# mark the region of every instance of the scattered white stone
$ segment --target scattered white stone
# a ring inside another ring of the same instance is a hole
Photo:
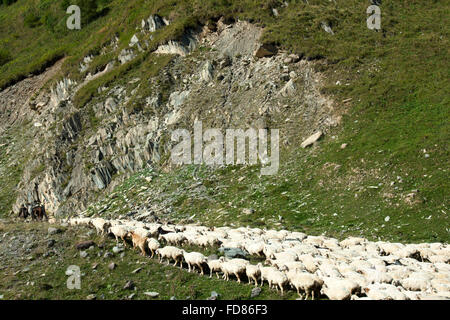
[[[129,46],[132,47],[138,43],[139,41],[139,40],[135,34],[134,34],[130,41]]]
[[[318,131],[309,137],[304,141],[302,142],[301,147],[304,148],[305,148],[311,145],[317,141],[322,137],[323,133],[322,131]]]
[[[144,294],[153,298],[159,296],[159,293],[157,292],[144,292]]]

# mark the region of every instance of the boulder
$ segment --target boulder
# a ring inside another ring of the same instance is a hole
[[[57,228],[51,227],[49,227],[48,230],[48,234],[50,235],[54,235],[62,232],[62,230]]]
[[[259,296],[262,290],[261,288],[257,287],[256,287],[252,289],[251,294],[251,298],[253,298]]]
[[[159,293],[157,292],[144,292],[144,294],[153,298],[157,297],[158,295],[159,297]]]
[[[258,58],[269,57],[273,56],[273,55],[277,54],[278,50],[277,49],[274,45],[268,44],[263,44],[255,51],[254,56]]]
[[[133,290],[135,287],[135,285],[133,281],[126,281],[128,282],[124,285],[123,289],[126,290]]]
[[[90,248],[91,246],[95,246],[95,242],[91,240],[86,240],[88,241],[83,241],[78,243],[75,245],[76,249],[80,250],[84,250]]]
[[[320,129],[319,131],[318,131],[309,137],[304,141],[302,142],[301,147],[304,148],[305,148],[311,145],[317,141],[322,137],[323,133]]]
[[[113,270],[117,267],[117,264],[113,262],[112,262],[108,265],[108,269],[112,271]]]
[[[225,248],[221,247],[220,249],[219,247],[219,251],[224,253],[225,257],[232,259],[235,258],[245,258],[249,255],[248,252],[245,251],[239,248]]]

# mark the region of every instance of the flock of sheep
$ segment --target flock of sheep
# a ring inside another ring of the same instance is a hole
[[[265,230],[254,228],[209,227],[194,225],[165,225],[157,223],[146,223],[130,220],[107,220],[100,218],[72,218],[67,222],[71,225],[86,225],[94,227],[99,234],[113,234],[118,242],[120,238],[126,247],[126,239],[131,239],[133,246],[139,248],[144,256],[149,249],[152,258],[156,254],[160,262],[167,261],[183,267],[183,261],[187,264],[189,272],[197,268],[202,275],[209,269],[209,276],[222,274],[223,279],[228,281],[232,276],[239,282],[246,277],[249,283],[254,282],[255,286],[268,282],[270,288],[275,288],[283,294],[285,290],[291,288],[297,291],[301,299],[316,298],[323,296],[333,300],[358,299],[416,300],[421,299],[450,299],[450,246],[439,243],[407,244],[382,242],[371,242],[363,238],[351,237],[342,241],[322,236],[309,236],[300,232]],[[197,252],[188,252],[180,248],[185,244],[205,247],[220,246],[227,248],[239,248],[255,256],[264,257],[265,262],[255,265],[244,259],[222,257],[212,260]]]

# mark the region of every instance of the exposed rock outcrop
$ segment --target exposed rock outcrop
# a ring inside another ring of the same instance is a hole
[[[135,78],[116,82],[98,89],[99,95],[80,110],[71,103],[75,93],[89,82],[109,72],[113,67],[112,62],[103,70],[93,75],[87,74],[80,85],[65,77],[55,84],[51,90],[42,93],[34,102],[33,123],[41,123],[39,127],[34,127],[36,145],[31,151],[34,159],[28,163],[24,172],[14,208],[37,199],[44,202],[48,210],[58,215],[82,211],[93,199],[93,191],[110,192],[119,181],[142,169],[163,166],[170,170],[171,164],[160,160],[166,159],[172,147],[170,136],[172,130],[176,128],[192,129],[194,120],[202,120],[206,128],[276,128],[308,136],[312,130],[326,131],[328,127],[337,123],[332,101],[320,93],[320,76],[313,71],[312,63],[301,59],[297,56],[262,45],[259,41],[263,29],[246,22],[237,22],[229,26],[221,19],[213,26],[204,28],[203,32],[190,31],[177,41],[171,41],[155,50],[155,54],[173,54],[172,61],[151,79]],[[122,50],[118,55],[118,59],[122,64],[135,59],[141,33],[132,38],[132,47]],[[167,25],[163,19],[153,16],[142,24],[143,32],[152,32]],[[195,55],[189,54],[199,46],[207,47],[212,50],[198,50]],[[142,86],[150,86],[143,96],[138,89]],[[259,50],[263,59],[255,59],[254,55]],[[83,60],[85,66],[91,62],[90,57]],[[291,136],[285,136],[282,143],[287,143]],[[108,47],[117,45],[117,41],[112,41]],[[136,103],[142,108],[133,108]]]

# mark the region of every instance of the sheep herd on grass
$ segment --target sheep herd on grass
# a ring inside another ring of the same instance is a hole
[[[197,268],[202,276],[208,270],[210,278],[215,273],[218,279],[221,272],[223,280],[234,278],[240,283],[245,278],[256,286],[268,283],[270,288],[274,288],[283,295],[286,289],[294,289],[302,299],[325,297],[332,300],[358,299],[411,300],[434,299],[450,299],[450,248],[447,244],[435,243],[407,244],[369,241],[359,237],[350,237],[342,241],[323,236],[309,236],[300,232],[268,230],[253,228],[208,227],[196,225],[182,225],[147,223],[131,220],[106,220],[102,218],[72,218],[67,221],[71,226],[84,225],[94,227],[101,235],[112,234],[117,241],[121,240],[126,247],[126,239],[131,240],[134,248],[139,248],[142,255],[146,255],[148,250],[153,258],[156,254],[160,263],[166,262],[183,268],[183,261],[187,265],[189,273]],[[236,248],[246,251],[251,255],[265,259],[264,263],[252,264],[246,259],[220,257],[216,259],[209,259],[200,252],[188,252],[180,247],[187,245],[205,248],[212,247]]]

